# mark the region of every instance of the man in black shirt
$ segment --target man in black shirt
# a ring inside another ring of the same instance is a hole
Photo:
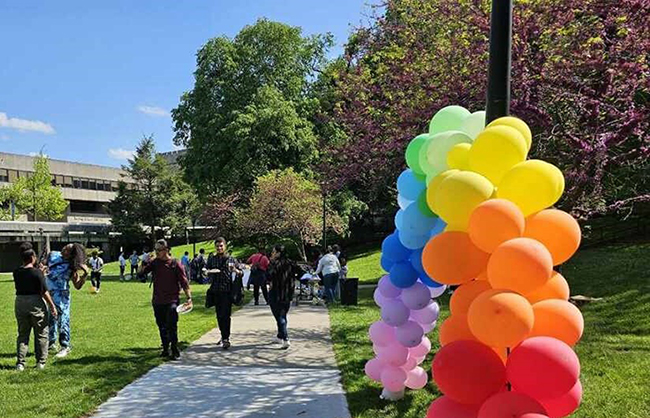
[[[215,310],[218,324],[221,334],[221,344],[224,350],[227,350],[231,345],[229,340],[231,327],[232,302],[231,295],[233,283],[232,276],[233,272],[241,274],[237,260],[227,253],[227,249],[226,240],[222,237],[218,237],[215,241],[215,246],[216,254],[210,254],[204,272],[207,274],[211,284],[210,291],[214,294]]]

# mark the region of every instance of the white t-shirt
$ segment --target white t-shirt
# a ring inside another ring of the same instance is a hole
[[[315,273],[316,275],[322,272],[323,275],[334,274],[338,274],[341,269],[340,263],[338,259],[334,254],[328,253],[322,257],[319,261],[317,269]]]
[[[104,263],[100,256],[96,258],[90,258],[90,261],[89,261],[93,271],[101,271],[102,268]]]
[[[122,254],[119,256],[119,260],[120,266],[126,266],[126,260]]]

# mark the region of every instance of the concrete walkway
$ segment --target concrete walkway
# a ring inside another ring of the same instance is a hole
[[[211,417],[238,418],[244,417],[265,418],[275,417],[280,418],[298,417],[303,418],[350,418],[335,359],[329,332],[330,322],[326,308],[309,306],[292,307],[288,317],[291,346],[290,350],[281,350],[275,339],[277,331],[274,319],[268,307],[248,305],[233,315],[231,342],[232,346],[227,352],[216,346],[219,336],[218,328],[210,331],[184,351],[180,362],[168,362],[156,368],[123,389],[114,397],[99,407],[94,418],[180,417],[205,418]]]

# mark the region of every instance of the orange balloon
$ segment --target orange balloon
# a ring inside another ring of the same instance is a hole
[[[466,315],[450,315],[442,324],[439,329],[439,340],[442,347],[450,343],[461,340],[467,340],[478,341],[469,329],[468,320]]]
[[[536,240],[529,238],[515,238],[500,245],[493,253],[488,263],[488,276],[491,286],[495,289],[505,289],[512,290],[521,294],[529,294],[543,286],[551,277],[553,270],[552,258],[546,247]]]
[[[489,255],[478,249],[471,241],[467,233],[458,231],[447,231],[437,235],[426,244],[423,251],[422,260],[425,271],[432,279],[439,283],[450,285],[458,285],[474,279],[481,271],[485,270]]]
[[[533,292],[526,295],[525,296],[532,305],[542,300],[553,299],[568,300],[570,296],[570,291],[568,283],[562,275],[557,272],[553,272],[551,279],[544,284],[544,285]]]
[[[481,272],[476,278],[476,280],[486,281],[488,280],[487,271],[486,269],[485,271]]]
[[[508,240],[522,236],[525,225],[525,219],[520,209],[513,203],[504,199],[492,199],[484,202],[477,206],[471,214],[467,230],[473,243],[480,249],[491,254],[499,245]]]
[[[471,333],[481,342],[492,347],[513,347],[529,336],[534,324],[534,315],[532,306],[524,297],[514,292],[500,289],[492,289],[484,292],[473,301],[468,312],[468,322]]]
[[[554,299],[541,301],[533,305],[533,309],[535,317],[534,325],[531,336],[546,336],[555,338],[560,340],[573,347],[580,339],[583,333],[584,327],[584,319],[579,309],[568,301]]]
[[[450,300],[450,311],[452,315],[467,315],[471,303],[483,292],[492,288],[488,281],[480,281],[474,280],[464,284],[455,290]]]
[[[529,216],[526,220],[526,224],[523,236],[538,240],[546,246],[552,256],[554,265],[558,265],[563,263],[569,259],[577,250],[580,245],[581,239],[581,231],[578,222],[569,214],[563,211],[555,209],[546,209]]]

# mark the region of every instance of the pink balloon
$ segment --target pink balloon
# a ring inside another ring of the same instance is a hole
[[[396,299],[387,299],[381,309],[381,317],[385,323],[391,326],[397,327],[402,325],[406,323],[409,317],[410,311],[400,300]]]
[[[392,300],[388,298],[387,298],[380,292],[378,288],[374,290],[373,297],[373,298],[377,306],[382,307],[386,304],[388,300]]]
[[[549,416],[547,415],[536,413],[527,413],[522,415],[521,415],[517,418],[549,418]]]
[[[406,363],[408,358],[409,352],[408,348],[403,346],[398,343],[395,343],[388,346],[380,348],[380,352],[378,358],[383,362],[396,367],[400,367]]]
[[[447,287],[446,285],[444,285],[437,287],[433,287],[429,288],[430,290],[431,299],[432,298],[437,298],[442,295],[446,291]]]
[[[424,361],[426,357],[427,356],[423,356],[419,357],[415,357],[417,364],[419,365],[424,362]]]
[[[426,371],[421,367],[418,366],[408,372],[406,381],[404,385],[410,389],[416,390],[424,388],[427,384],[428,378]]]
[[[379,281],[378,288],[382,295],[386,298],[390,299],[399,297],[403,290],[393,285],[390,279],[389,275],[384,275]]]
[[[385,366],[385,365],[379,358],[374,358],[365,363],[365,372],[368,377],[373,380],[379,382],[381,381],[381,374]]]
[[[538,413],[542,414],[546,413],[544,407],[536,400],[522,393],[510,392],[507,391],[498,393],[492,396],[483,403],[478,414],[478,418],[493,418],[516,417],[528,413]]]
[[[414,347],[420,344],[424,335],[424,332],[421,326],[417,323],[413,321],[407,321],[406,323],[400,326],[396,330],[396,337],[398,342],[404,346],[409,348]]]
[[[427,411],[426,418],[476,418],[479,406],[480,405],[471,405],[461,404],[454,401],[446,396],[442,396],[433,401]]]
[[[381,373],[381,382],[385,388],[391,391],[396,392],[400,391],[404,389],[407,377],[407,373],[403,370],[401,368],[388,365],[383,370]]]
[[[419,345],[416,346],[409,349],[410,355],[416,357],[423,357],[427,355],[430,351],[431,349],[431,342],[428,337],[424,336],[421,341]]]
[[[415,321],[421,324],[430,324],[434,322],[438,319],[440,309],[438,304],[435,302],[431,302],[423,308],[418,310],[412,310],[410,314],[410,318]]]
[[[560,418],[569,416],[572,413],[578,408],[581,402],[583,393],[583,388],[579,379],[571,390],[565,394],[555,399],[543,399],[539,402],[546,408],[549,418]]]
[[[402,368],[402,369],[408,372],[413,369],[418,365],[417,360],[417,358],[410,355],[409,356],[406,363],[400,367]]]
[[[379,356],[380,352],[381,354],[382,348],[385,346],[378,346],[377,344],[373,344],[373,351],[375,354],[375,355]]]
[[[415,282],[411,287],[406,288],[402,290],[401,299],[404,304],[409,308],[413,310],[417,310],[422,309],[428,305],[431,301],[431,297],[430,295],[429,288],[425,285],[419,282]]]
[[[378,346],[385,346],[390,344],[396,341],[395,328],[388,325],[382,321],[376,321],[370,326],[369,331],[369,335],[372,342]]]

